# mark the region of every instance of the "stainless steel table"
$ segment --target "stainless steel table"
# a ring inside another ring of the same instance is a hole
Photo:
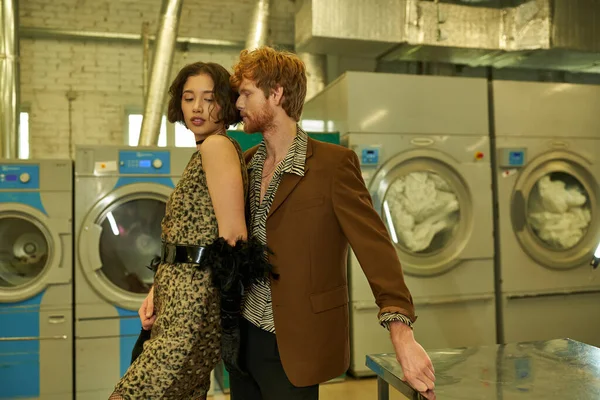
[[[514,399],[564,399],[575,400],[600,399],[600,349],[570,339],[557,339],[557,340],[442,350],[429,352],[436,372],[435,397],[440,400],[453,399],[484,399],[488,400],[497,399],[509,400]],[[388,400],[390,385],[410,399],[418,400],[424,398],[401,379],[403,374],[394,354],[367,355],[367,366],[378,375],[378,400]]]

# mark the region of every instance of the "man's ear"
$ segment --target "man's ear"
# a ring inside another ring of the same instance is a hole
[[[282,104],[283,101],[284,91],[282,86],[278,85],[275,89],[271,89],[271,96],[269,97],[273,98],[274,103],[278,106]]]

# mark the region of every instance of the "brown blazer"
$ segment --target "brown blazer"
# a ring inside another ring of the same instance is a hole
[[[339,376],[348,369],[350,353],[349,338],[349,302],[347,272],[347,251],[350,243],[367,277],[381,312],[397,311],[415,320],[412,298],[405,283],[400,263],[383,222],[373,208],[371,198],[362,178],[359,161],[355,153],[344,147],[308,139],[308,143],[304,177],[291,174],[285,174],[276,193],[267,221],[267,243],[274,253],[270,260],[280,275],[279,279],[271,281],[272,301],[278,346],[284,369],[292,384],[299,387],[317,384]],[[257,146],[244,153],[247,164],[257,150]]]

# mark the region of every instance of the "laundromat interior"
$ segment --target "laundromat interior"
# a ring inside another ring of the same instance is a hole
[[[312,139],[346,147],[356,153],[365,186],[396,250],[416,308],[415,339],[435,358],[438,398],[534,398],[544,370],[541,362],[515,356],[507,368],[477,369],[471,384],[494,389],[494,397],[443,397],[445,388],[459,383],[452,369],[473,361],[487,349],[509,344],[545,343],[533,349],[565,359],[577,343],[588,345],[588,388],[599,397],[554,397],[558,398],[600,399],[600,248],[600,0],[44,0],[0,0],[0,399],[106,400],[131,363],[131,353],[142,326],[137,312],[153,283],[154,273],[146,267],[161,248],[161,224],[167,201],[196,148],[194,135],[181,124],[166,121],[167,88],[182,66],[198,61],[219,63],[231,72],[242,50],[266,45],[298,54],[307,69],[307,95],[299,125]],[[348,249],[347,270],[350,358],[347,372],[319,386],[321,400],[379,399],[377,372],[366,362],[368,356],[395,352],[388,331],[377,322],[378,310],[371,287],[352,248]],[[208,399],[230,400],[229,374],[221,362],[213,371]],[[261,134],[245,134],[240,123],[227,131],[245,151],[262,142]],[[409,398],[390,387],[390,399]],[[436,363],[441,354],[451,354],[454,361]]]

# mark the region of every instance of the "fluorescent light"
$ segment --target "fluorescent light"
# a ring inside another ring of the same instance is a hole
[[[390,228],[390,233],[392,237],[393,242],[397,244],[398,244],[398,239],[396,234],[395,229],[391,216],[387,200],[383,202],[383,206],[385,215],[388,225]]]
[[[599,243],[595,251],[592,259],[590,263],[591,266],[595,269],[597,268],[600,263],[600,243]]]
[[[114,217],[112,214],[112,212],[110,212],[107,214],[107,218],[109,221],[112,231],[115,236],[119,236],[119,230]]]

